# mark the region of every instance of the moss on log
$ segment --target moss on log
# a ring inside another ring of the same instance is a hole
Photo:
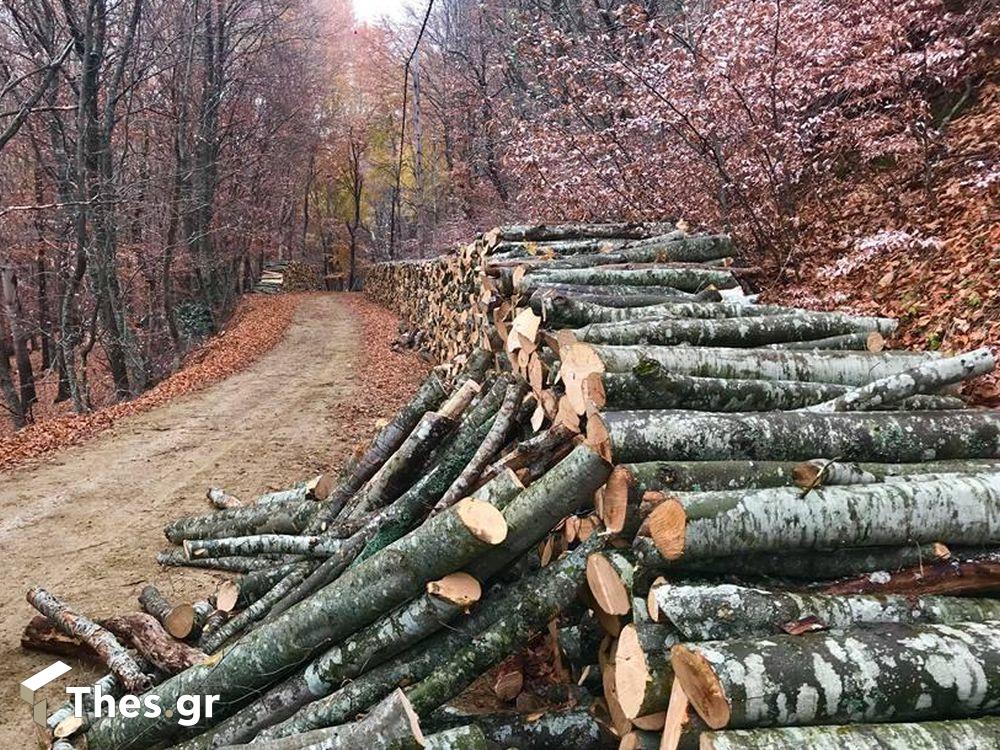
[[[194,667],[153,689],[164,708],[173,707],[182,694],[211,693],[220,695],[214,718],[201,721],[202,730],[225,718],[254,691],[263,689],[309,658],[321,648],[358,630],[411,597],[414,590],[459,568],[488,548],[504,539],[507,529],[500,512],[486,504],[466,499],[357,566],[308,599],[244,637],[213,664]],[[143,747],[173,738],[179,728],[167,717],[129,719],[119,716],[102,720],[86,733],[89,750],[120,750]]]
[[[1000,703],[1000,622],[937,625],[878,624],[857,626],[847,631],[681,644],[672,648],[671,662],[684,690],[701,717],[714,729],[862,722],[897,721],[973,717],[993,712]]]
[[[985,750],[1000,746],[1000,717],[915,723],[860,724],[836,726],[794,727],[752,730],[736,730],[704,733],[703,750],[836,750],[849,747],[853,750]]]
[[[913,597],[885,595],[849,595],[839,596],[758,589],[727,584],[715,585],[665,585],[656,588],[653,595],[660,612],[681,634],[682,639],[695,641],[722,640],[782,633],[784,626],[813,617],[823,626],[833,629],[845,629],[859,623],[952,623],[969,621],[978,622],[1000,619],[1000,599],[969,599],[939,596]]]
[[[841,460],[897,463],[936,460],[1000,458],[1000,413],[967,410],[934,412],[824,413],[800,412],[746,413],[733,414],[680,411],[639,411],[607,412],[600,416],[612,456],[617,463],[663,460],[757,460],[806,461],[818,456],[836,456]]]
[[[890,319],[841,316],[821,317],[785,314],[743,318],[707,319],[628,320],[610,323],[595,323],[571,330],[578,341],[595,344],[618,345],[671,345],[686,344],[696,346],[734,347],[757,347],[773,343],[813,339],[853,332],[876,331],[888,335],[895,327],[895,322]]]
[[[607,372],[628,372],[645,359],[656,361],[672,374],[712,377],[824,382],[845,385],[862,385],[885,376],[901,372],[920,362],[935,359],[936,355],[926,353],[894,352],[875,353],[844,351],[800,351],[715,347],[673,346],[620,346],[590,345],[595,357],[602,362]]]

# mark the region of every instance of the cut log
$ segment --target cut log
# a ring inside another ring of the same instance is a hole
[[[792,472],[796,464],[792,462],[741,460],[720,460],[716,461],[654,461],[639,463],[618,464],[614,470],[630,475],[640,493],[646,491],[711,491],[737,489],[758,489],[789,486],[793,483]]]
[[[227,750],[354,750],[358,748],[370,748],[374,750],[417,750],[425,745],[418,718],[401,690],[397,689],[371,709],[364,718],[349,724],[315,730],[301,735],[240,745],[230,745]]]
[[[576,750],[603,750],[609,747],[611,736],[609,730],[589,712],[580,708],[547,711],[543,714],[483,714],[434,712],[423,724],[436,730],[457,725],[464,722],[479,727],[492,747],[511,748],[518,750],[550,750],[554,748],[572,748]]]
[[[625,267],[600,267],[573,269],[540,269],[525,276],[517,290],[530,291],[536,282],[616,286],[666,286],[689,292],[696,292],[709,288],[724,289],[738,287],[739,283],[729,270],[663,266],[635,267],[627,263]]]
[[[549,621],[572,602],[584,581],[587,556],[601,548],[607,540],[605,536],[595,534],[577,548],[546,568],[549,572],[536,590],[523,590],[521,599],[510,611],[503,614],[468,645],[442,664],[430,675],[408,691],[408,695],[418,715],[425,716],[461,692],[480,675],[514,651],[532,635],[544,629]]]
[[[345,478],[334,492],[324,501],[327,506],[342,508],[344,503],[358,491],[399,447],[416,426],[424,414],[435,409],[443,403],[447,395],[444,387],[437,375],[432,373],[424,382],[407,405],[400,410],[389,424],[385,425],[373,440],[370,446],[356,463],[350,475]],[[336,512],[328,510],[327,515],[336,516]]]
[[[341,540],[315,536],[263,534],[250,536],[240,536],[212,539],[186,539],[183,543],[184,554],[188,559],[211,558],[234,556],[253,556],[261,554],[288,554],[307,557],[326,558],[336,553],[342,544]]]
[[[672,683],[667,711],[665,717],[664,730],[657,750],[699,750],[700,737],[709,728],[704,722],[691,705],[683,689],[679,680],[675,678]]]
[[[424,746],[426,750],[489,750],[490,746],[481,727],[475,724],[457,727],[426,736]]]
[[[588,558],[586,576],[589,589],[594,601],[607,615],[627,615],[632,609],[632,591],[636,574],[634,561],[627,551],[606,550],[595,554]]]
[[[190,669],[153,689],[163,705],[174,705],[180,695],[209,691],[220,696],[213,718],[203,717],[203,729],[223,719],[243,701],[248,692],[263,689],[325,645],[344,638],[409,598],[415,589],[456,570],[506,537],[506,525],[500,512],[488,504],[465,499],[378,554],[352,567],[344,575],[312,596],[308,606],[297,607],[248,634],[221,659],[212,664]],[[178,728],[171,720],[161,717],[128,719],[118,716],[101,720],[86,733],[89,750],[109,750],[153,744],[174,736]]]
[[[915,364],[937,358],[934,354],[899,352],[871,353],[832,351],[793,351],[720,347],[608,346],[589,345],[607,372],[629,372],[643,360],[655,360],[671,374],[710,377],[823,382],[845,385],[863,385],[883,377],[905,371]]]
[[[618,642],[615,660],[615,684],[617,697],[626,717],[631,720],[667,710],[673,674],[669,661],[669,650],[678,640],[676,634],[668,626],[657,624],[629,624],[623,628]]]
[[[554,328],[583,326],[593,323],[607,323],[670,318],[714,319],[752,317],[766,315],[796,314],[801,315],[803,311],[771,305],[749,305],[736,302],[668,302],[639,307],[611,307],[592,302],[581,301],[573,296],[549,290],[544,290],[538,296],[541,314],[547,325]]]
[[[593,224],[577,223],[567,224],[511,225],[500,228],[500,239],[506,242],[517,241],[545,242],[587,239],[630,239],[643,240],[673,230],[673,226],[657,223],[615,223]]]
[[[634,286],[626,285],[618,286],[571,284],[561,284],[536,280],[529,280],[529,286],[533,289],[529,302],[534,312],[541,315],[543,310],[543,299],[545,295],[555,294],[568,296],[580,302],[616,308],[638,308],[660,304],[706,302],[720,302],[722,298],[718,291],[709,289],[694,293],[681,290],[673,287],[653,286]]]
[[[680,633],[683,640],[697,641],[722,640],[782,633],[787,626],[811,617],[822,628],[845,629],[859,623],[934,623],[979,622],[1000,619],[1000,600],[930,596],[918,597],[863,595],[836,596],[821,594],[803,594],[722,584],[718,585],[661,585],[654,594],[659,611]]]
[[[99,664],[103,663],[92,649],[79,638],[68,634],[59,629],[45,615],[36,615],[29,620],[20,637],[20,644],[23,649],[88,661],[95,661]]]
[[[517,409],[527,390],[526,384],[518,383],[507,386],[504,400],[497,412],[490,431],[469,462],[435,506],[434,512],[440,512],[467,494],[490,461],[502,447],[513,424]]]
[[[793,727],[752,730],[734,730],[723,732],[706,732],[700,750],[800,750],[805,747],[814,750],[841,750],[846,747],[856,750],[986,750],[992,747],[1000,747],[1000,719],[992,716],[987,718],[916,723],[864,724],[841,726]]]
[[[233,573],[266,573],[276,570],[275,566],[283,567],[301,558],[284,555],[277,556],[265,555],[251,557],[243,556],[212,557],[193,559],[189,559],[185,554],[183,549],[171,549],[158,553],[156,560],[159,565],[177,567],[187,567],[223,571]]]
[[[840,546],[901,546],[911,543],[932,543],[936,541],[979,544],[1000,538],[1000,473],[934,481],[837,487],[816,490],[804,501],[797,490],[775,489],[748,492],[696,493],[681,500],[667,499],[650,517],[650,533],[660,553],[668,560],[682,557],[720,557],[737,550],[761,552],[783,550],[825,549]]]
[[[863,351],[881,351],[881,346],[873,342],[884,342],[884,337],[876,332],[866,333],[860,332],[839,335],[806,341],[792,341],[773,344],[768,345],[768,348],[794,350],[840,350]]]
[[[207,657],[205,653],[173,638],[152,615],[140,613],[118,615],[101,621],[102,626],[121,639],[128,643],[151,664],[167,675],[174,675],[194,665],[204,662]]]
[[[677,678],[699,714],[712,729],[882,721],[919,721],[925,719],[974,717],[989,712],[1000,700],[1000,622],[940,625],[877,624],[828,633],[770,636],[765,640],[741,639],[703,644],[679,644],[672,649],[671,660]]]
[[[271,533],[294,534],[302,533],[320,505],[312,500],[289,504],[264,504],[224,510],[208,514],[181,518],[169,524],[165,529],[165,534],[171,542],[178,544],[187,539],[202,539]]]
[[[186,603],[174,606],[163,596],[155,586],[147,585],[141,590],[138,600],[143,610],[157,619],[171,636],[181,639],[185,638],[191,633],[194,617],[194,611],[191,605]]]
[[[221,510],[225,509],[242,507],[243,503],[240,499],[227,493],[223,490],[218,488],[210,488],[207,492],[207,497],[213,506]]]
[[[468,404],[465,396],[471,397],[480,388],[475,381],[469,380],[454,394],[460,400],[447,402],[442,407],[455,417],[448,416],[443,412],[428,412],[399,447],[386,461],[358,493],[348,501],[345,513],[347,518],[358,518],[385,506],[397,498],[413,483],[431,452],[456,425],[457,418]],[[323,506],[307,527],[307,532],[320,533],[338,516],[331,512],[335,506]]]
[[[610,410],[641,409],[679,409],[721,412],[744,412],[797,409],[829,400],[847,392],[847,387],[834,384],[792,381],[710,378],[668,374],[658,363],[649,360],[640,364],[630,373],[605,373],[601,378],[605,399],[597,405]]]
[[[829,401],[810,407],[811,411],[832,412],[868,410],[889,404],[897,403],[915,395],[933,393],[947,386],[973,377],[991,372],[995,367],[995,359],[989,349],[983,348],[959,356],[923,363],[903,372],[877,380]]]
[[[684,319],[652,320],[633,320],[611,323],[596,323],[573,329],[573,334],[578,341],[595,344],[618,345],[670,345],[685,344],[697,346],[736,347],[755,347],[786,341],[797,341],[855,332],[877,331],[888,335],[895,327],[895,321],[883,318],[839,317],[818,317],[798,315],[771,315],[758,317],[694,320]]]
[[[446,623],[476,602],[481,594],[479,583],[465,573],[456,573],[428,583],[428,594],[402,606],[318,657],[303,671],[283,682],[221,724],[213,734],[213,746],[249,742],[263,729],[289,718],[302,706],[330,694],[341,684],[375,667],[440,629]]]
[[[150,685],[151,681],[138,664],[112,633],[88,618],[72,610],[63,602],[43,589],[33,588],[28,591],[26,598],[29,604],[50,620],[57,628],[70,637],[78,638],[90,648],[107,668],[117,677],[129,692],[138,694],[144,692]]]
[[[856,464],[819,459],[812,460],[797,464],[792,470],[792,478],[795,485],[807,489],[811,489],[821,486],[867,484],[875,483],[880,481],[879,477],[866,471]]]
[[[659,460],[708,460],[753,459],[805,461],[821,455],[835,456],[844,461],[915,462],[924,460],[1000,458],[1000,414],[988,411],[971,411],[850,413],[775,412],[764,414],[723,414],[677,411],[609,412],[588,420],[602,423],[588,428],[588,438],[599,442],[606,433],[611,456],[619,463]]]
[[[591,502],[597,489],[605,483],[611,467],[588,446],[580,445],[542,477],[522,492],[504,508],[503,515],[509,530],[507,537],[502,543],[473,562],[467,570],[481,581],[486,581],[503,570],[526,551],[534,546],[560,521]]]

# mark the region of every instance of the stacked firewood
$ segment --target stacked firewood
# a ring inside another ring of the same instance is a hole
[[[966,407],[958,384],[995,367],[988,350],[952,357],[883,350],[893,321],[756,304],[747,295],[727,237],[669,232],[668,226],[571,226],[496,229],[469,258],[462,283],[478,335],[440,317],[444,261],[422,264],[436,279],[424,282],[416,266],[373,273],[392,306],[432,317],[425,329],[450,356],[339,477],[323,476],[246,503],[219,488],[208,492],[216,511],[171,522],[161,564],[205,567],[239,574],[202,602],[172,603],[147,588],[140,597],[146,629],[121,623],[133,614],[94,623],[41,589],[28,595],[41,614],[24,634],[28,647],[86,650],[109,668],[104,691],[146,693],[168,708],[186,693],[219,695],[213,714],[186,728],[167,718],[73,716],[65,706],[48,718],[53,737],[99,750],[172,746],[184,750],[215,748],[576,748],[993,747],[999,742],[1000,649],[1000,567],[1000,413]],[[525,665],[541,657],[548,664],[543,681]],[[497,705],[516,710],[483,714],[483,692]]]
[[[318,289],[319,285],[318,276],[315,270],[306,264],[297,261],[285,260],[265,262],[260,278],[254,288],[255,293],[275,294],[283,292],[308,291]]]

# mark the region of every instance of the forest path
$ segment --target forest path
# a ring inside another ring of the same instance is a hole
[[[40,584],[88,614],[99,616],[137,609],[136,595],[143,584],[154,583],[171,599],[187,600],[210,593],[220,574],[157,566],[154,555],[168,545],[162,531],[165,523],[181,515],[209,511],[204,491],[213,484],[248,499],[269,488],[280,488],[320,472],[338,449],[349,447],[351,429],[340,429],[331,405],[354,392],[363,373],[358,365],[361,323],[341,295],[325,295],[303,300],[283,341],[248,369],[208,388],[122,422],[90,443],[65,450],[43,465],[0,475],[0,547],[3,570],[0,591],[0,748],[34,748],[30,709],[18,696],[19,682],[54,661],[53,657],[21,650],[19,635],[34,612],[23,598],[28,587]],[[100,673],[95,668],[72,662],[74,670],[49,690],[50,708],[62,702],[64,686],[90,684]]]

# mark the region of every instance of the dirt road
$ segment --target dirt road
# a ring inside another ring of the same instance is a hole
[[[29,707],[18,698],[18,683],[55,659],[19,649],[19,634],[33,612],[23,599],[30,585],[42,585],[86,612],[101,616],[136,608],[134,597],[143,584],[153,582],[169,596],[181,599],[209,593],[215,574],[157,567],[153,558],[166,544],[161,530],[165,522],[183,514],[206,511],[205,489],[213,484],[248,498],[269,488],[280,488],[319,472],[352,441],[351,431],[338,429],[332,406],[353,393],[364,376],[358,364],[360,322],[340,295],[330,295],[304,300],[284,341],[250,368],[208,389],[121,423],[89,444],[65,451],[41,466],[0,476],[0,547],[3,569],[0,591],[0,749],[35,747]],[[75,662],[74,670],[52,687],[50,706],[62,701],[65,685],[86,685],[100,673]]]

